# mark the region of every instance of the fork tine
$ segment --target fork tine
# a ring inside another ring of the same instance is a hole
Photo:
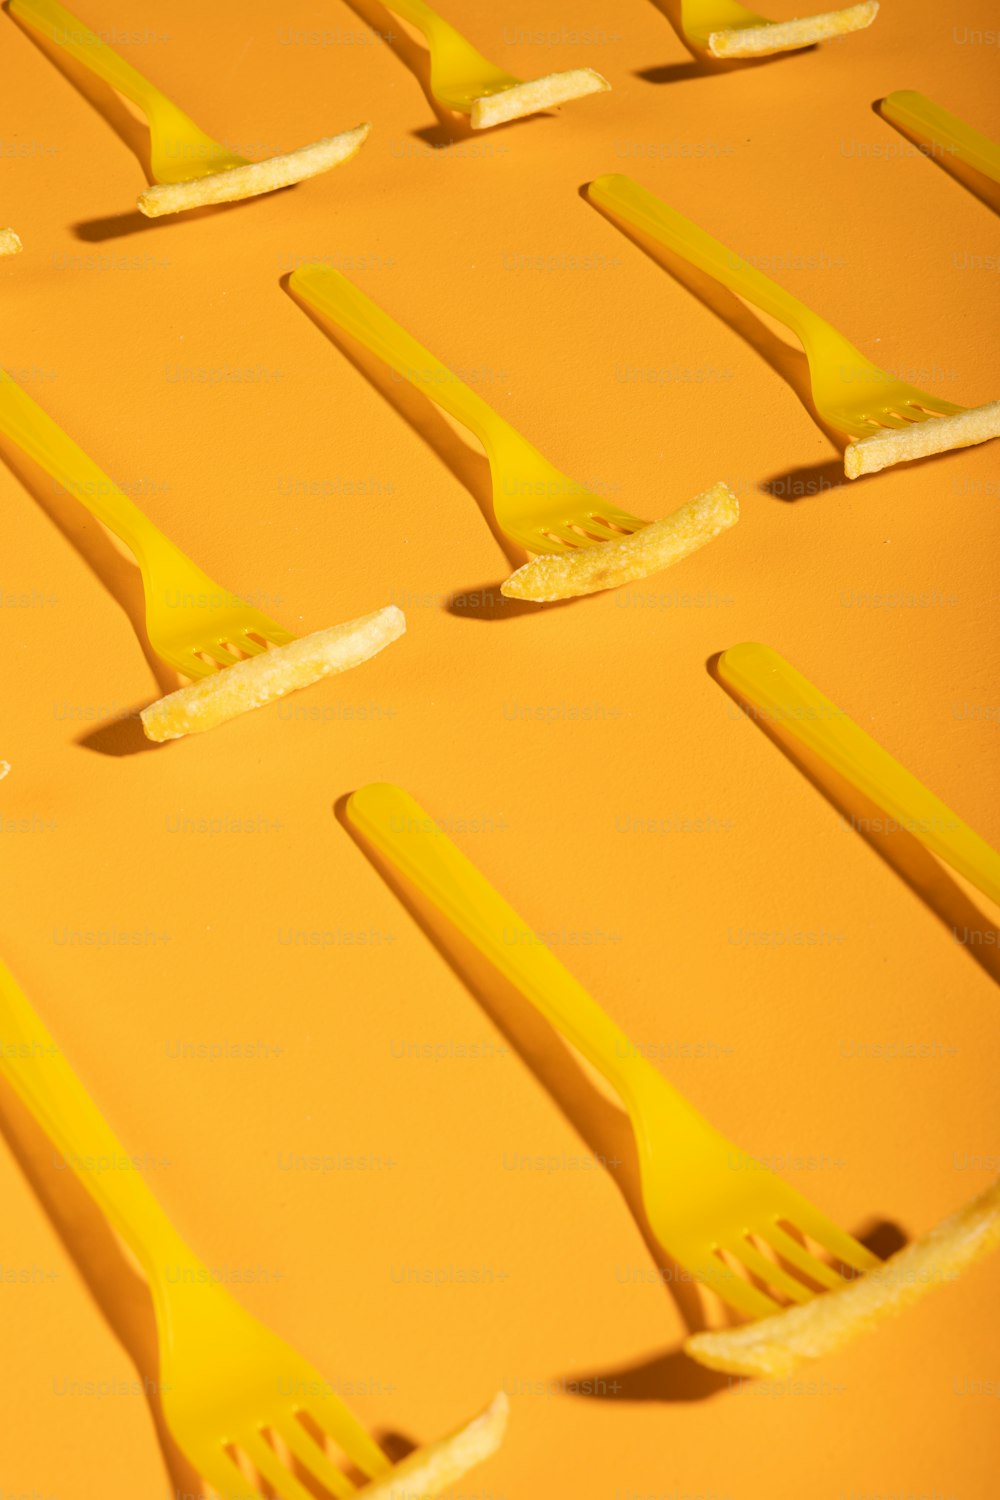
[[[795,1302],[801,1303],[810,1300],[815,1294],[812,1289],[770,1260],[746,1240],[742,1239],[726,1245],[726,1250],[742,1263],[754,1276],[770,1288],[781,1292]]]
[[[834,1289],[844,1284],[844,1278],[832,1267],[813,1254],[776,1224],[769,1224],[761,1229],[755,1229],[754,1233],[764,1240],[784,1259],[813,1280],[830,1289]]]
[[[699,1267],[689,1267],[707,1287],[736,1310],[753,1319],[764,1317],[781,1310],[781,1305],[774,1299],[749,1283],[718,1257],[713,1257]]]
[[[284,1500],[317,1500],[315,1493],[307,1489],[283,1463],[262,1435],[256,1433],[251,1440],[240,1439],[238,1445],[273,1491]],[[352,1488],[347,1493],[354,1493]]]
[[[310,1393],[310,1408],[307,1413],[326,1434],[333,1439],[355,1467],[373,1479],[391,1470],[392,1463],[357,1417],[335,1392],[324,1386],[318,1392]]]
[[[818,1210],[806,1200],[801,1200],[784,1218],[802,1230],[842,1263],[863,1274],[875,1269],[882,1264],[880,1259]]]
[[[260,654],[268,649],[267,645],[258,640],[252,639],[248,632],[244,630],[240,634],[235,643],[241,651],[248,655],[255,655]]]
[[[349,1500],[356,1492],[356,1487],[341,1470],[337,1467],[314,1439],[310,1437],[300,1423],[294,1417],[278,1430],[283,1441],[305,1470],[326,1489],[340,1500]]]

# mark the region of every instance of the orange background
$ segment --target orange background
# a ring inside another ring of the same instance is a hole
[[[345,168],[288,192],[191,218],[141,220],[142,132],[119,100],[2,17],[3,131],[0,220],[21,232],[25,254],[2,265],[3,365],[211,576],[302,632],[399,602],[409,634],[366,667],[205,736],[143,754],[130,712],[172,684],[136,642],[142,602],[136,572],[86,513],[3,442],[2,700],[3,953],[186,1235],[245,1301],[322,1368],[372,1427],[428,1442],[506,1387],[514,1405],[506,1448],[457,1490],[469,1500],[550,1496],[589,1500],[861,1500],[878,1495],[984,1500],[995,1491],[998,1259],[797,1381],[728,1388],[677,1354],[686,1326],[634,1222],[631,1150],[621,1118],[528,1007],[411,915],[334,813],[352,787],[385,778],[410,788],[681,1089],[741,1146],[769,1159],[839,1221],[890,1249],[986,1186],[996,1166],[998,915],[904,838],[864,840],[844,820],[871,812],[804,774],[735,707],[705,663],[744,638],[775,645],[995,845],[1000,842],[995,594],[1000,448],[994,443],[846,485],[838,451],[806,407],[800,353],[730,297],[684,285],[579,196],[582,183],[624,170],[786,284],[883,365],[968,406],[995,398],[996,218],[978,197],[916,151],[870,108],[893,88],[920,88],[994,137],[1000,132],[990,0],[888,0],[871,31],[760,67],[697,65],[665,15],[646,0],[454,1],[449,11],[487,55],[524,77],[591,63],[614,91],[478,137],[430,107],[419,46],[378,5],[87,1],[89,24],[141,33],[121,50],[213,134],[259,157],[372,119],[371,141]],[[3,1201],[3,1496],[155,1500],[194,1487],[175,1457],[165,1466],[137,1374],[154,1372],[145,1293],[4,1091]],[[286,272],[329,257],[571,475],[652,517],[725,477],[744,504],[738,530],[639,588],[533,612],[501,603],[496,588],[515,562],[484,523],[486,460],[421,397],[321,329],[283,289]],[[812,947],[746,945],[746,932],[821,934]],[[252,1058],[180,1057],[180,1049],[242,1044]],[[124,932],[143,941],[100,946],[77,936]],[[597,32],[590,45],[522,35]]]

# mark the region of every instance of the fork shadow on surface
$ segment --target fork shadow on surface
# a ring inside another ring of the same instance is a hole
[[[677,1314],[690,1334],[708,1326],[700,1289],[679,1264],[667,1256],[652,1232],[642,1199],[639,1160],[631,1124],[625,1111],[608,1100],[587,1074],[572,1050],[517,989],[411,884],[350,824],[346,813],[347,795],[333,805],[337,820],[404,909],[527,1067],[531,1070],[596,1161],[605,1167],[629,1210]],[[679,1347],[626,1368],[566,1377],[571,1392],[587,1399],[680,1402],[702,1401],[734,1387],[732,1378],[697,1363]],[[881,1222],[857,1235],[874,1250],[876,1240],[894,1250],[902,1240],[896,1227]]]
[[[522,123],[520,119],[504,122],[485,131],[472,129],[469,117],[440,103],[432,92],[430,54],[425,42],[414,40],[401,21],[377,0],[345,0],[348,5],[390,49],[417,80],[437,121],[435,125],[412,130],[410,135],[432,147],[443,148],[503,132]],[[555,115],[542,114],[529,118],[553,120]]]
[[[791,60],[799,52],[816,50],[815,45],[793,51],[739,59],[714,59],[694,46],[688,38],[682,23],[681,0],[652,0],[653,6],[664,15],[691,56],[690,61],[656,66],[636,71],[634,75],[644,81],[657,84],[666,84],[707,77],[718,77]]]
[[[872,102],[871,107],[873,113],[888,127],[914,146],[943,172],[957,182],[993,212],[1000,215],[1000,185],[987,175],[961,161],[954,153],[932,145],[922,136],[912,132],[900,123],[889,119],[884,113],[882,107],[885,101],[883,97]]]
[[[762,719],[731,685],[725,682],[718,669],[719,653],[707,659],[706,670],[727,695],[823,797],[843,820],[913,892],[974,962],[996,983],[1000,985],[1000,955],[995,944],[995,929],[944,866],[914,835],[902,827],[886,827],[891,821],[882,808],[866,797],[821,757],[797,741],[791,733],[784,732]]]
[[[813,403],[808,361],[800,347],[792,347],[737,295],[650,236],[619,219],[613,212],[592,201],[587,194],[587,183],[578,190],[585,202],[706,306],[709,311],[741,337],[791,388],[816,424],[828,437],[833,447],[843,453],[845,439],[823,419]],[[763,484],[782,499],[800,498],[790,492],[802,484],[839,472],[843,483],[847,483],[840,465],[833,458],[817,465],[776,476]],[[789,492],[782,495],[782,486]]]
[[[33,496],[42,511],[73,547],[121,609],[131,625],[161,696],[177,687],[177,676],[155,653],[146,636],[144,592],[139,568],[121,552],[106,530],[69,492],[52,480],[42,468],[21,451],[4,444],[2,459],[19,484]],[[101,753],[121,755],[162,748],[144,736],[135,707],[79,737],[76,743]]]

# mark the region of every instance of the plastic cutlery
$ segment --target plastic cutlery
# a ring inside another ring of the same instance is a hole
[[[182,1239],[6,966],[0,961],[0,1069],[143,1268],[152,1294],[159,1338],[160,1376],[158,1385],[167,1425],[188,1460],[225,1500],[260,1500],[259,1477],[279,1500],[316,1500],[320,1491],[343,1500],[365,1492],[339,1466],[343,1458],[368,1480],[399,1479],[401,1489],[386,1488],[384,1500],[409,1492],[404,1477],[420,1474],[419,1462],[436,1449],[422,1450],[396,1468],[321,1373],[284,1341],[246,1312]],[[473,1423],[461,1436],[482,1448],[482,1456],[499,1442],[505,1402],[491,1409],[489,1436]],[[336,1462],[327,1449],[331,1440],[340,1451]]]
[[[995,902],[1000,902],[1000,855],[926,787],[775,650],[759,643],[744,643],[725,650],[718,662],[719,675],[762,713],[765,720],[798,738],[901,826]]]
[[[786,325],[802,343],[809,365],[813,401],[820,418],[852,439],[845,453],[845,473],[851,478],[934,453],[976,444],[1000,435],[1000,400],[969,410],[926,393],[872,364],[831,325],[763,273],[627,176],[612,173],[590,182],[587,191],[592,201],[644,232],[740,296]]]
[[[144,76],[56,0],[9,0],[9,11],[46,35],[137,106],[144,113],[150,128],[152,174],[159,185],[149,188],[138,198],[138,206],[145,215],[155,217],[205,205],[256,196],[324,172],[352,157],[364,142],[370,130],[368,123],[264,162],[252,162],[211,138]]]
[[[891,122],[907,132],[929,141],[934,149],[935,158],[940,160],[950,154],[1000,184],[1000,145],[916,91],[905,90],[892,93],[881,101],[881,112]]]
[[[541,111],[576,98],[611,88],[601,74],[589,68],[560,72],[526,82],[501,69],[482,56],[451,24],[422,0],[385,0],[388,9],[417,28],[427,40],[431,62],[431,89],[436,99],[445,107],[468,116],[473,129],[484,128]]]
[[[619,1094],[631,1120],[639,1151],[643,1201],[651,1228],[665,1250],[735,1309],[755,1319],[777,1312],[782,1302],[805,1303],[819,1290],[843,1286],[845,1278],[790,1231],[800,1231],[830,1257],[860,1274],[872,1270],[882,1262],[786,1183],[747,1156],[721,1134],[672,1087],[408,793],[391,784],[373,784],[353,792],[347,804],[347,817],[539,1010],[598,1069]]]

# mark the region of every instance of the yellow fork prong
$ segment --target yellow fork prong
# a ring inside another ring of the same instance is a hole
[[[875,1269],[883,1263],[879,1258],[804,1199],[781,1218],[805,1233],[833,1257],[842,1263],[863,1274]]]
[[[316,1494],[305,1487],[279,1458],[275,1451],[261,1434],[257,1433],[252,1438],[239,1440],[237,1446],[244,1453],[273,1492],[283,1500],[316,1500]]]
[[[307,1413],[317,1426],[335,1442],[355,1467],[372,1478],[388,1473],[392,1467],[392,1463],[353,1412],[332,1390],[324,1389],[319,1392],[310,1394],[310,1406]]]
[[[760,1281],[773,1291],[779,1291],[796,1303],[810,1301],[815,1294],[813,1290],[762,1254],[758,1249],[745,1240],[739,1240],[725,1245],[726,1251],[737,1259]]]
[[[781,1258],[818,1283],[832,1290],[844,1285],[844,1278],[831,1266],[821,1260],[776,1224],[770,1224],[761,1229],[754,1228],[754,1234],[768,1244]]]
[[[699,1266],[690,1268],[702,1283],[736,1310],[753,1319],[769,1316],[781,1310],[781,1304],[740,1276],[718,1256]]]
[[[275,1431],[308,1474],[339,1500],[349,1500],[356,1492],[356,1487],[294,1417]]]
[[[260,654],[268,649],[266,641],[253,640],[247,632],[241,632],[234,642],[240,651],[248,655],[255,655]]]

